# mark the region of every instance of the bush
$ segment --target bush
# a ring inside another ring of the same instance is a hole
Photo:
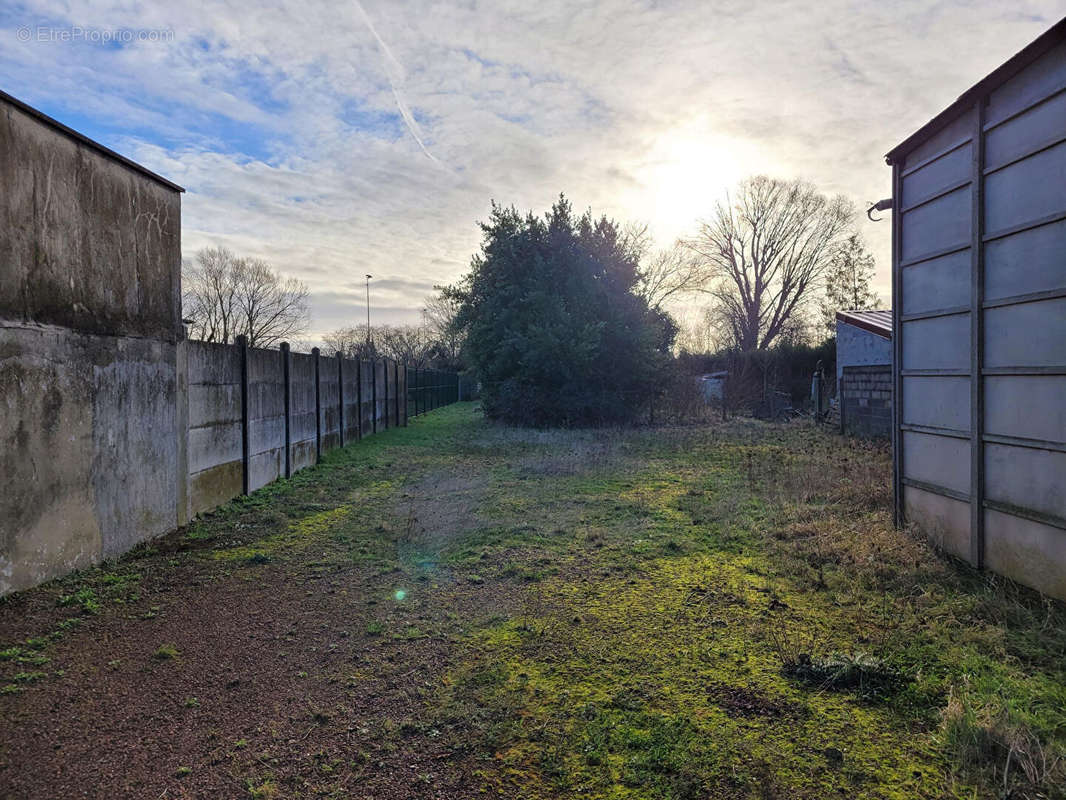
[[[460,284],[446,291],[460,305],[456,321],[466,335],[467,352],[481,385],[482,405],[487,416],[513,424],[542,427],[618,424],[646,416],[658,392],[677,328],[665,314],[652,310],[637,292],[637,257],[627,248],[616,224],[604,218],[595,221],[589,212],[576,219],[564,197],[542,218],[493,205],[489,222],[481,225],[484,235],[481,253],[473,258],[470,271]]]

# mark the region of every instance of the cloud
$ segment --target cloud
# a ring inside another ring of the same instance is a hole
[[[883,154],[1052,23],[1062,13],[1053,0],[929,4],[921,0],[879,4],[681,0],[631,0],[449,3],[367,0],[343,13],[326,0],[279,0],[250,12],[231,0],[140,4],[123,0],[27,1],[9,9],[0,25],[0,71],[8,91],[183,185],[183,246],[187,255],[211,243],[265,259],[310,285],[316,336],[365,313],[359,281],[369,271],[380,321],[415,320],[428,287],[457,280],[478,248],[490,199],[542,212],[562,190],[576,204],[620,219],[646,219],[662,244],[691,230],[732,182],[750,173],[802,176],[862,203],[891,193]],[[108,48],[85,43],[19,42],[14,32],[20,25],[172,30],[173,40]],[[888,295],[889,224],[860,222],[878,260],[878,290]]]

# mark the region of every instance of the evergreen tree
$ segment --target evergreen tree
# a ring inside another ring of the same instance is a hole
[[[447,292],[458,304],[456,323],[466,335],[466,352],[482,386],[482,404],[486,415],[511,423],[537,426],[614,424],[628,421],[645,412],[658,390],[676,331],[668,315],[651,309],[638,292],[638,263],[627,247],[617,225],[604,217],[597,220],[588,212],[577,219],[563,196],[543,218],[494,205],[488,222],[480,224],[484,235],[481,253],[473,257],[470,272]]]
[[[827,336],[835,335],[836,312],[844,310],[869,310],[877,307],[880,298],[869,288],[876,268],[874,258],[866,249],[863,241],[858,233],[852,233],[841,246],[825,276],[825,296],[821,305],[823,323]]]

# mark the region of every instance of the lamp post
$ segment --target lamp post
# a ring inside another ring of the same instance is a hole
[[[367,273],[366,278],[366,289],[367,333],[367,342],[368,356],[370,355],[371,343],[370,311],[369,281],[373,276]]]

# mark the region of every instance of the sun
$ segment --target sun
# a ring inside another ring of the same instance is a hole
[[[667,240],[692,233],[698,220],[709,216],[726,191],[742,179],[758,171],[762,160],[748,143],[688,127],[665,131],[655,142],[642,164],[640,175],[644,193],[641,204],[659,240],[665,245]]]

